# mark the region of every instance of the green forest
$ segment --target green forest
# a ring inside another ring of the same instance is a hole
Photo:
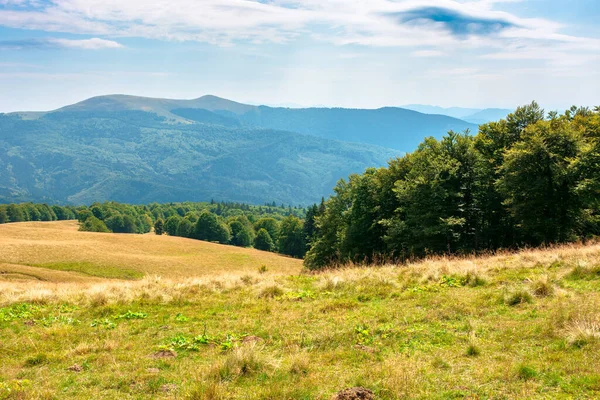
[[[600,234],[600,108],[573,107],[562,114],[545,112],[535,102],[517,109],[504,120],[481,125],[477,134],[450,132],[440,140],[427,137],[412,154],[392,160],[386,168],[368,169],[363,175],[353,175],[337,184],[334,195],[327,201],[323,214],[318,216],[310,249],[305,258],[305,265],[311,269],[350,263],[379,263],[387,261],[399,262],[431,255],[472,253],[585,240]]]
[[[304,259],[307,269],[318,269],[337,265],[403,262],[431,255],[456,255],[587,240],[600,235],[600,108],[573,107],[562,114],[555,112],[546,113],[534,102],[516,110],[504,120],[481,125],[477,134],[450,132],[439,140],[432,137],[425,139],[413,153],[391,160],[386,168],[372,168],[339,181],[330,199],[306,208],[269,204],[261,206],[223,202],[132,205],[113,202],[95,203],[90,206],[62,206],[31,203],[0,205],[0,223],[24,221],[80,220],[80,230],[100,232],[165,234],[275,252]]]

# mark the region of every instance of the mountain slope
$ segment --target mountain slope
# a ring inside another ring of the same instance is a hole
[[[479,124],[483,124],[492,121],[497,121],[501,119],[505,119],[512,110],[504,109],[492,108],[488,108],[475,113],[464,117],[464,120],[474,123]]]
[[[288,130],[330,139],[372,144],[396,149],[406,152],[413,151],[425,137],[432,136],[439,138],[450,130],[461,131],[468,129],[477,131],[476,125],[460,120],[440,115],[428,115],[405,109],[388,107],[372,110],[357,109],[327,108],[292,109],[279,108],[261,107],[243,115],[241,119],[248,124],[274,129]]]
[[[252,128],[264,128],[289,131],[331,139],[376,145],[395,149],[405,152],[414,150],[424,137],[431,136],[439,138],[449,130],[462,131],[469,129],[474,132],[478,125],[443,115],[429,115],[405,109],[391,107],[375,109],[311,108],[297,109],[247,105],[209,95],[191,100],[179,100],[148,98],[122,95],[110,95],[92,98],[60,109],[54,112],[141,111],[150,112],[166,118],[167,123],[199,123]]]
[[[124,95],[105,95],[91,98],[75,104],[58,109],[54,112],[69,112],[122,111],[141,111],[150,112],[166,118],[181,122],[182,118],[170,112],[175,109],[202,109],[212,111],[218,110],[240,115],[251,111],[257,107],[239,103],[214,96],[208,95],[196,99],[188,100],[183,100],[152,98]]]
[[[258,203],[274,201],[290,204],[308,204],[328,195],[338,179],[372,166],[380,166],[401,152],[374,146],[346,143],[283,131],[196,123],[182,124],[166,123],[167,118],[141,111],[63,111],[50,113],[33,120],[23,120],[17,115],[0,115],[0,201],[55,201],[79,204],[107,200],[138,203],[212,199]]]

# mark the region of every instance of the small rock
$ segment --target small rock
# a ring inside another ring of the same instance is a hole
[[[175,351],[171,350],[162,350],[157,352],[152,355],[153,358],[174,358],[178,355],[177,354]]]
[[[28,321],[24,321],[24,325],[29,326],[34,326],[35,324],[35,320],[26,320]]]
[[[77,364],[75,364],[67,368],[68,371],[78,372],[82,372],[83,371],[83,367]]]
[[[341,391],[334,396],[331,400],[375,400],[374,394],[371,390],[361,387],[354,387]]]

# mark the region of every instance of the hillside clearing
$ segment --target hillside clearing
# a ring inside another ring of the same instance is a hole
[[[591,244],[460,259],[434,258],[410,265],[344,269],[313,274],[302,273],[298,262],[272,255],[289,266],[271,264],[265,274],[238,254],[257,254],[219,246],[221,261],[236,264],[225,268],[211,267],[194,276],[192,266],[174,263],[166,276],[147,276],[139,280],[104,279],[68,272],[31,267],[22,274],[39,270],[51,274],[53,282],[11,279],[0,282],[0,398],[95,398],[118,399],[172,398],[191,399],[329,399],[341,389],[358,386],[372,390],[378,399],[521,398],[598,398],[600,391],[600,244]],[[139,246],[149,252],[148,267],[127,266],[146,273],[165,271],[154,267],[160,257],[171,261],[188,244],[197,249],[210,245],[176,238],[148,236],[81,235],[70,224],[57,225],[16,224],[2,227],[2,249],[11,249],[11,260],[26,259],[33,263],[58,262],[27,248],[38,245],[54,255],[71,249],[63,240],[94,241],[100,250],[80,252],[92,257],[114,249],[114,254],[103,255],[124,265],[131,259],[123,256],[125,246],[141,258]],[[61,258],[62,262],[87,262],[91,260],[71,251],[72,260]],[[58,282],[60,273],[68,282]]]
[[[126,235],[78,232],[76,221],[61,221],[59,222],[32,222],[0,225],[0,279],[10,274],[27,276],[34,279],[54,281],[76,280],[80,281],[95,277],[130,279],[138,279],[146,275],[159,275],[166,278],[183,278],[210,275],[215,276],[225,274],[253,271],[264,265],[271,274],[289,274],[298,273],[303,265],[301,261],[271,253],[174,237],[150,235]],[[67,273],[54,274],[51,270],[66,271]]]

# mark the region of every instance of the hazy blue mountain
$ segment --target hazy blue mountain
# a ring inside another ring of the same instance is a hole
[[[321,108],[279,108],[247,105],[213,96],[205,96],[191,100],[177,100],[148,98],[120,95],[111,95],[92,98],[76,104],[59,109],[54,113],[93,111],[142,111],[154,113],[164,118],[167,123],[191,123],[216,124],[230,127],[265,128],[301,133],[328,139],[370,144],[396,149],[405,152],[414,150],[424,137],[431,136],[439,138],[449,130],[462,131],[469,129],[474,132],[478,125],[443,115],[429,115],[405,109],[389,107],[371,110],[363,109]]]
[[[94,106],[87,104],[25,119],[18,115],[0,115],[0,202],[23,201],[67,202],[76,204],[107,200],[135,203],[208,200],[212,199],[261,203],[274,201],[289,204],[307,204],[329,194],[337,180],[371,166],[380,166],[401,152],[369,145],[348,143],[289,132],[240,126],[238,121],[208,110],[178,111],[182,115],[202,119],[212,123],[196,123],[190,120],[180,124],[167,117],[148,112],[127,109],[119,111],[116,102],[95,100]],[[158,103],[167,113],[173,106]],[[132,102],[127,101],[124,108],[131,107]]]
[[[144,111],[154,113],[165,118],[169,121],[183,122],[185,119],[170,112],[175,109],[202,109],[212,111],[218,110],[222,112],[229,112],[237,115],[241,115],[250,111],[256,108],[256,106],[247,105],[209,95],[190,100],[180,100],[142,97],[125,95],[105,95],[91,98],[73,105],[67,106],[55,111],[56,112],[101,111]]]
[[[464,117],[464,120],[477,124],[482,124],[493,121],[497,121],[501,119],[505,119],[508,114],[513,110],[492,108],[488,108]]]
[[[205,96],[190,100],[160,99],[121,95],[98,96],[51,112],[0,114],[0,201],[28,200],[79,203],[108,200],[139,203],[155,201],[209,200],[213,199],[259,203],[274,201],[295,204],[307,204],[329,194],[338,179],[371,167],[383,166],[390,158],[414,150],[426,135],[440,137],[448,131],[477,130],[477,125],[443,115],[429,115],[400,108],[384,108],[373,110],[330,108],[311,108],[297,109],[247,105],[213,96]]]
[[[358,109],[328,108],[290,109],[282,108],[272,108],[262,106],[240,116],[240,120],[249,125],[291,131],[318,136],[324,138],[377,145],[397,149],[404,152],[415,150],[424,137],[431,136],[439,138],[450,130],[461,131],[468,129],[476,131],[477,125],[453,118],[440,115],[428,115],[410,110],[389,107],[372,110]]]
[[[417,104],[407,104],[400,107],[407,109],[420,112],[426,114],[436,114],[449,116],[460,119],[463,119],[482,110],[481,108],[476,108],[450,107],[446,108],[438,106],[427,105]]]
[[[456,118],[478,125],[489,122],[504,119],[512,110],[508,109],[490,108],[483,109],[455,107],[445,108],[436,106],[413,104],[403,106],[401,107],[427,114],[434,114],[450,116]]]
[[[190,100],[159,99],[122,95],[109,95],[92,98],[56,111],[57,112],[100,111],[144,111],[154,113],[165,118],[168,123],[187,123],[224,124],[228,126],[239,126],[275,129],[307,134],[324,138],[361,143],[373,144],[406,152],[414,150],[424,137],[431,136],[439,138],[449,130],[462,131],[466,129],[476,131],[477,125],[472,123],[442,115],[427,115],[407,109],[389,107],[372,110],[366,109],[322,108],[282,108],[248,105],[210,95]],[[220,122],[215,114],[228,118]]]

